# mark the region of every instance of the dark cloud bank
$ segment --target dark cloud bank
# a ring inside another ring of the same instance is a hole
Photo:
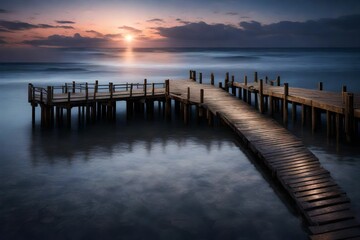
[[[162,46],[167,47],[271,47],[360,47],[360,14],[339,17],[315,20],[311,20],[304,22],[281,21],[281,22],[269,24],[264,24],[254,21],[246,21],[240,22],[238,26],[223,24],[208,24],[204,22],[187,22],[177,19],[178,22],[182,21],[183,25],[172,27],[161,27],[155,28],[161,36],[166,37],[162,42]],[[104,35],[92,30],[86,31],[95,35],[95,37],[84,37],[79,34],[73,36],[53,35],[45,39],[28,40],[23,43],[35,46],[81,47],[103,47],[110,46],[114,43],[111,38],[116,37],[121,37],[121,34],[112,34]],[[7,30],[37,28],[41,27],[45,28],[49,26],[44,24],[34,25],[25,23],[0,21],[0,25]],[[123,26],[118,28],[135,33],[141,33],[141,30],[127,26]],[[149,45],[151,44],[151,40],[149,40]]]
[[[45,39],[28,40],[23,42],[23,43],[35,46],[47,46],[68,47],[105,47],[112,41],[107,38],[103,38],[95,37],[94,38],[88,37],[84,37],[77,33],[73,35],[75,36],[52,35]]]
[[[69,29],[73,29],[73,27],[71,26],[55,26],[47,24],[33,24],[25,22],[17,21],[12,21],[0,20],[0,29],[3,29],[9,31],[30,30],[28,29],[43,29],[56,28]]]
[[[173,46],[192,46],[197,47],[201,46],[208,47],[360,47],[360,15],[349,15],[331,19],[310,20],[305,22],[282,21],[277,23],[269,24],[262,24],[256,21],[244,22],[240,22],[238,26],[222,24],[208,24],[204,22],[198,22],[188,23],[182,26],[166,28],[162,27],[157,28],[160,35],[168,39]]]

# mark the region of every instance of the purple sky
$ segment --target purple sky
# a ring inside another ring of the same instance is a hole
[[[64,0],[60,1],[50,0],[13,0],[0,3],[0,47],[124,47],[128,46],[141,47],[360,47],[360,1],[356,0],[301,0],[226,0],[220,1],[216,0],[125,0],[121,1],[113,0]]]

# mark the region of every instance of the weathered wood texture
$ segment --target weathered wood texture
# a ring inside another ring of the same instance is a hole
[[[344,92],[333,92],[299,88],[289,86],[287,98],[287,101],[294,102],[298,104],[303,104],[307,106],[313,107],[324,110],[329,110],[329,111],[341,114],[345,114],[345,97]],[[262,91],[264,96],[270,96],[282,99],[284,99],[284,92],[283,87],[269,85],[267,84],[262,86]],[[242,88],[251,92],[256,92],[260,90],[260,85],[258,82],[246,83],[234,82],[234,87]],[[354,94],[354,117],[360,118],[360,94]]]
[[[78,86],[74,83],[69,85],[62,86],[60,90],[53,87],[43,88],[37,88],[29,84],[29,101],[34,109],[39,104],[42,108],[42,116],[46,125],[51,119],[52,109],[56,106],[56,113],[62,117],[63,110],[67,110],[67,116],[69,123],[71,118],[71,108],[75,106],[86,108],[89,115],[107,111],[109,115],[115,114],[116,101],[125,100],[128,106],[128,114],[132,114],[133,109],[136,108],[135,100],[145,101],[152,98],[159,100],[159,105],[163,102],[166,115],[170,114],[171,100],[175,100],[175,108],[181,108],[183,112],[184,122],[188,123],[189,107],[194,104],[197,108],[198,116],[206,116],[209,124],[213,123],[214,116],[218,117],[232,129],[249,149],[267,166],[295,202],[308,224],[312,239],[333,239],[360,238],[360,229],[345,192],[336,184],[328,171],[323,168],[316,157],[303,145],[301,141],[274,120],[260,113],[248,104],[228,93],[228,85],[241,87],[240,91],[247,102],[251,99],[248,91],[256,91],[257,84],[261,84],[260,97],[282,98],[286,95],[285,101],[291,101],[314,107],[331,110],[332,112],[344,114],[343,98],[338,94],[322,91],[308,90],[286,87],[275,87],[264,84],[262,80],[255,83],[248,83],[246,77],[244,85],[230,81],[227,73],[225,88],[215,88],[212,74],[211,85],[197,84],[195,72],[190,71],[190,80],[171,80],[159,85],[149,85],[145,79],[144,84],[131,84],[121,85],[111,84],[104,86],[87,84]],[[360,100],[356,100],[355,104],[357,117]],[[270,104],[274,108],[279,108],[276,103]],[[278,79],[275,85],[280,85]]]
[[[333,180],[329,172],[322,167],[317,157],[304,146],[301,141],[280,125],[276,121],[261,114],[253,108],[221,89],[210,85],[204,85],[191,81],[170,81],[170,97],[180,101],[184,101],[199,105],[218,117],[237,133],[244,143],[273,173],[295,202],[303,216],[307,220],[312,239],[343,239],[351,237],[360,237],[360,229],[350,208],[350,202],[343,190]],[[192,93],[189,98],[186,91],[189,87]],[[289,97],[295,91],[289,88]],[[204,94],[200,102],[200,91]]]

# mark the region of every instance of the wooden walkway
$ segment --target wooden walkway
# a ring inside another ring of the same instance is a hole
[[[309,224],[309,230],[311,234],[311,239],[343,239],[356,237],[360,238],[360,228],[351,209],[350,202],[345,193],[334,181],[329,172],[321,166],[318,159],[304,146],[302,142],[274,120],[262,115],[247,104],[239,100],[225,91],[210,85],[202,85],[190,80],[191,81],[170,81],[170,98],[179,100],[184,104],[198,104],[205,109],[209,120],[211,115],[217,116],[237,133],[244,143],[273,173],[292,198]]]
[[[322,167],[317,158],[304,146],[302,142],[274,120],[261,113],[265,111],[265,106],[276,109],[277,100],[282,100],[282,111],[287,116],[287,101],[302,105],[334,112],[339,116],[345,116],[343,120],[350,122],[349,117],[356,119],[359,102],[356,97],[355,104],[348,93],[346,101],[354,104],[350,111],[341,102],[343,97],[335,94],[329,98],[325,98],[318,92],[305,91],[286,87],[264,86],[260,80],[250,84],[246,83],[225,82],[224,87],[220,84],[221,88],[215,87],[213,77],[210,84],[200,84],[193,80],[167,80],[163,83],[157,84],[148,84],[146,80],[141,84],[111,84],[106,85],[92,84],[78,84],[72,83],[59,87],[39,88],[29,84],[29,102],[32,107],[32,120],[35,125],[35,107],[41,105],[41,123],[50,126],[55,122],[61,122],[64,109],[69,127],[71,123],[71,109],[75,107],[79,108],[79,118],[86,115],[86,121],[91,121],[101,116],[116,117],[116,101],[125,101],[128,115],[137,108],[141,111],[153,111],[154,101],[163,106],[163,111],[167,117],[171,116],[172,103],[176,104],[174,109],[181,112],[185,122],[189,121],[190,109],[193,105],[197,109],[196,113],[199,118],[206,118],[211,125],[215,117],[219,118],[231,128],[243,142],[268,168],[292,198],[308,225],[311,239],[335,239],[360,238],[360,228],[351,209],[350,201],[346,194],[335,182],[328,171]],[[237,98],[241,98],[248,102],[252,94],[258,94],[257,98],[259,110],[255,109],[247,103]],[[229,86],[233,94],[229,94]]]
[[[297,106],[301,106],[301,119],[302,125],[305,125],[307,114],[311,121],[311,128],[314,133],[321,123],[321,113],[326,114],[326,129],[328,137],[335,135],[339,140],[342,129],[345,134],[348,142],[352,141],[357,135],[360,118],[360,94],[356,94],[347,92],[346,86],[343,86],[342,91],[336,92],[323,91],[323,84],[319,82],[319,87],[317,90],[291,87],[286,83],[280,87],[280,78],[274,81],[262,80],[257,80],[257,73],[255,73],[254,82],[248,82],[246,77],[243,82],[230,82],[227,75],[224,89],[228,90],[230,87],[233,94],[236,95],[236,89],[238,92],[238,96],[245,101],[251,103],[251,95],[253,95],[255,104],[261,113],[268,111],[270,115],[280,110],[283,117],[284,124],[288,124],[289,110],[288,104],[291,104],[291,110],[292,120],[295,121],[297,116]]]

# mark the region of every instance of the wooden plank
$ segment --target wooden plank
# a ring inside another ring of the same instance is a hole
[[[310,226],[309,229],[312,234],[318,234],[335,231],[336,230],[340,230],[349,228],[356,227],[360,226],[360,225],[356,220],[352,219],[351,220],[347,220],[334,223],[326,224],[318,226]]]
[[[323,178],[311,180],[303,182],[293,183],[288,183],[289,187],[293,188],[300,187],[304,187],[316,184],[322,183],[329,182],[333,181],[332,178],[328,177],[329,178]]]
[[[281,179],[287,184],[291,184],[305,182],[321,179],[330,179],[330,175],[328,174],[321,174],[323,175],[318,175],[314,176],[306,177],[295,179]]]
[[[277,171],[278,173],[283,174],[297,172],[308,171],[312,171],[313,169],[317,169],[321,168],[321,165],[318,163],[316,162],[312,163],[312,162],[309,164],[303,165],[295,167],[291,165],[288,166],[284,168],[279,169],[278,167]]]
[[[343,210],[347,210],[351,208],[351,205],[348,203],[343,203],[345,204],[340,204],[332,206],[324,207],[325,208],[320,208],[308,211],[307,210],[307,215],[311,217],[324,214],[335,212]]]
[[[310,217],[312,223],[319,225],[333,222],[337,222],[350,219],[354,219],[354,215],[353,212],[348,209],[344,209],[346,210],[332,212],[324,214],[313,216]]]
[[[337,186],[337,184],[335,182],[331,181],[327,181],[322,183],[317,183],[309,185],[297,187],[292,188],[292,191],[296,193],[297,192],[310,191],[310,190],[319,189],[326,187]]]
[[[305,174],[309,174],[315,172],[319,173],[320,172],[324,171],[328,172],[328,171],[323,169],[320,165],[314,165],[316,166],[308,167],[308,166],[304,168],[300,169],[294,169],[283,171],[277,171],[277,174],[282,177],[286,177],[299,176]]]
[[[306,172],[300,173],[296,173],[292,175],[279,175],[282,179],[286,181],[294,179],[298,179],[300,180],[304,178],[315,176],[327,174],[329,174],[330,173],[326,170],[322,168],[320,168],[313,171]]]
[[[305,191],[299,192],[295,192],[294,195],[295,196],[298,198],[313,195],[323,193],[335,191],[342,191],[340,187],[336,185],[334,186],[333,186],[321,188]]]
[[[334,191],[322,193],[301,197],[297,197],[298,201],[303,202],[317,201],[325,199],[333,198],[334,197],[341,196],[344,192],[341,190],[334,190]]]
[[[345,229],[331,232],[320,234],[310,236],[310,239],[313,240],[325,240],[344,239],[348,239],[360,236],[360,229],[358,228],[348,228],[350,229]]]
[[[347,203],[351,201],[344,195],[340,195],[339,197],[328,199],[311,202],[301,202],[299,201],[298,203],[303,210],[307,210],[316,208],[329,206],[337,204]]]

